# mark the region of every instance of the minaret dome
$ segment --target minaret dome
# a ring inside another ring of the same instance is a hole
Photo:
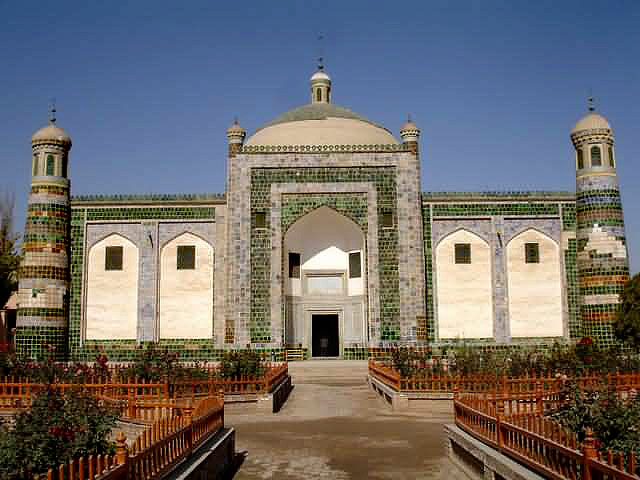
[[[614,148],[614,135],[608,120],[603,116],[595,112],[592,99],[589,99],[589,112],[581,118],[579,120],[571,132],[571,139],[576,151],[576,170],[578,175],[582,175],[590,173],[615,172],[616,162]]]

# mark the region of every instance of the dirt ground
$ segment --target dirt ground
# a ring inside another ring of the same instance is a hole
[[[236,448],[238,452],[238,467],[233,480],[280,479],[430,479],[467,480],[445,457],[443,425],[453,421],[451,402],[446,400],[426,402],[420,409],[400,414],[392,412],[389,406],[376,396],[366,384],[367,362],[341,361],[308,361],[291,363],[289,369],[293,377],[294,389],[281,411],[277,414],[256,413],[254,405],[225,405],[225,423],[236,428]]]

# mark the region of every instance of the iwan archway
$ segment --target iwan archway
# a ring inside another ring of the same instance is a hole
[[[327,207],[323,206],[302,217],[289,228],[284,237],[283,260],[284,271],[283,287],[285,294],[285,338],[288,345],[307,347],[312,357],[338,357],[342,355],[345,343],[364,343],[366,336],[366,298],[365,237],[360,227],[348,218]]]

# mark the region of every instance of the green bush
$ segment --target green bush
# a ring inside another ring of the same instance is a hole
[[[233,351],[224,353],[221,360],[220,365],[221,376],[224,378],[254,377],[259,377],[263,376],[266,370],[261,354],[257,351],[248,349],[241,351]]]
[[[82,456],[115,453],[114,446],[106,439],[117,418],[117,412],[101,405],[97,400],[76,394],[63,395],[52,389],[47,389],[35,398],[31,409],[17,415],[13,428],[5,424],[0,427],[0,478],[10,480],[31,480],[35,474],[46,472],[50,468],[56,468],[61,464]]]

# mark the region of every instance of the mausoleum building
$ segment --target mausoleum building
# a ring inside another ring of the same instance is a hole
[[[612,342],[611,326],[622,287],[630,274],[616,169],[613,132],[606,118],[590,110],[569,134],[576,151],[576,192],[423,192],[421,186],[420,129],[409,120],[395,136],[382,126],[332,102],[332,80],[321,66],[311,78],[309,103],[281,115],[248,137],[237,121],[228,130],[227,192],[207,195],[151,195],[71,196],[68,167],[71,137],[53,122],[33,135],[32,179],[19,283],[16,345],[20,352],[34,357],[53,344],[60,359],[92,359],[96,348],[104,349],[113,360],[128,360],[140,343],[155,342],[180,352],[183,359],[215,360],[222,350],[254,348],[278,352],[287,347],[302,347],[313,357],[366,358],[369,350],[396,345],[431,345],[461,341],[493,345],[547,342],[590,335],[603,342]]]

